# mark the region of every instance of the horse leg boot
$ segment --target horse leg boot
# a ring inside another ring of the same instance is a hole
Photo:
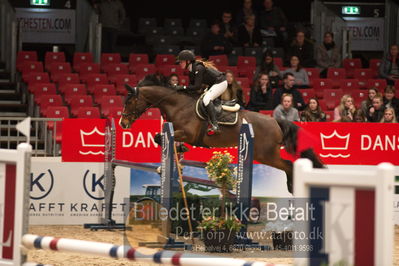
[[[213,101],[210,101],[206,107],[208,114],[209,122],[211,126],[211,128],[207,131],[212,131],[216,134],[218,134],[220,133],[220,129],[218,125],[218,123],[216,117],[216,111],[214,106]]]

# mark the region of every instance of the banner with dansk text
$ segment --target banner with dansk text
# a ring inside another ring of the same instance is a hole
[[[308,145],[313,147],[325,164],[356,165],[376,165],[381,162],[389,162],[399,166],[399,124],[367,123],[343,123],[325,122],[323,123],[297,123],[306,133],[301,142],[309,141]],[[104,162],[104,136],[105,120],[99,119],[65,119],[63,126],[62,159],[66,162]],[[131,129],[125,130],[116,125],[116,137],[115,150],[117,159],[135,162],[160,162],[160,146],[154,142],[155,135],[161,131],[161,120],[138,120],[133,124]],[[238,154],[235,147],[211,149],[187,146],[191,149],[183,157],[188,160],[207,161],[212,155],[213,151],[227,150],[234,155]]]

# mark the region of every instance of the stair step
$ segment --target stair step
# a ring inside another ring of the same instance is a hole
[[[3,112],[24,112],[26,113],[28,108],[27,104],[22,104],[21,101],[0,101],[0,113]]]
[[[9,90],[16,89],[17,87],[16,83],[13,83],[8,80],[9,81],[0,81],[0,90]]]
[[[25,112],[1,112],[0,110],[0,117],[27,117],[27,113]]]
[[[11,75],[10,74],[9,72],[0,72],[0,80],[10,80]]]
[[[2,100],[9,101],[17,101],[21,99],[21,94],[16,92],[16,90],[0,90],[0,97]]]

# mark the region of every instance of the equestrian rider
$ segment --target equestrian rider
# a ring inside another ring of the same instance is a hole
[[[209,132],[219,133],[220,131],[216,117],[216,112],[213,100],[220,96],[227,88],[228,84],[226,80],[225,74],[217,70],[213,63],[208,61],[196,60],[193,52],[189,50],[182,50],[178,55],[177,60],[181,68],[189,71],[189,79],[190,81],[188,86],[176,86],[176,89],[181,90],[189,90],[194,91],[202,89],[202,85],[207,85],[208,89],[203,98],[203,103],[208,113],[208,116],[211,127],[208,131]]]

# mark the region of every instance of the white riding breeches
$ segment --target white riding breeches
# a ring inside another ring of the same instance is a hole
[[[208,105],[210,101],[212,101],[221,95],[227,88],[228,84],[226,80],[225,81],[215,84],[211,87],[209,89],[205,94],[203,98],[203,102],[206,107]]]

